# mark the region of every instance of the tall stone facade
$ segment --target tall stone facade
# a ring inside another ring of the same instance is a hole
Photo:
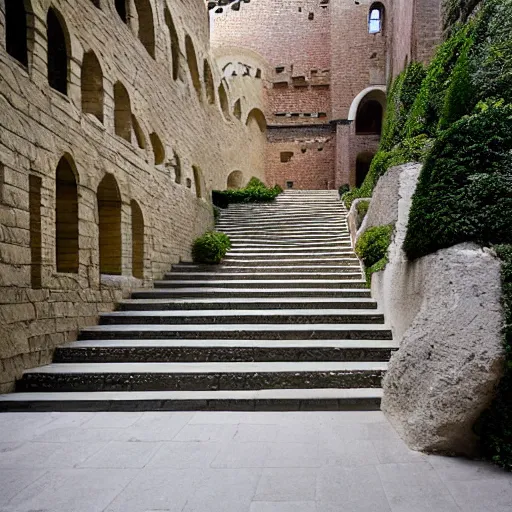
[[[244,48],[259,55],[266,61],[269,72],[265,81],[265,113],[269,129],[265,160],[267,181],[303,189],[332,189],[344,184],[355,186],[361,184],[378,147],[386,99],[386,87],[389,79],[399,73],[412,60],[427,62],[440,39],[441,29],[440,8],[441,0],[288,0],[253,0],[249,3],[225,0],[210,1],[212,24],[212,45],[217,49],[228,47]]]
[[[98,313],[110,309],[121,296],[160,277],[175,262],[189,259],[192,240],[214,225],[210,197],[212,188],[224,189],[234,170],[243,182],[254,176],[264,178],[265,121],[263,115],[262,71],[244,76],[244,84],[224,75],[209,47],[209,22],[204,0],[0,0],[0,391],[8,391],[24,369],[49,362],[54,346],[74,338],[79,328],[96,322]]]

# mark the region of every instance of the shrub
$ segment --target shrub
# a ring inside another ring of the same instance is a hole
[[[349,192],[350,188],[351,187],[347,184],[343,184],[345,185],[341,185],[338,190],[340,198],[346,193]]]
[[[193,261],[197,263],[216,264],[220,262],[231,247],[231,242],[228,236],[223,233],[212,231],[210,231],[195,240],[192,249],[192,253]]]
[[[245,188],[233,190],[217,191],[213,191],[212,196],[213,205],[226,209],[229,204],[236,203],[263,202],[272,201],[283,191],[281,187],[277,185],[271,188],[267,187],[258,179],[253,176]]]
[[[356,244],[355,252],[363,262],[365,266],[367,283],[371,285],[371,275],[375,272],[382,270],[386,265],[388,261],[387,253],[391,240],[391,236],[394,229],[394,224],[381,226],[373,227],[365,231],[358,240]]]
[[[502,245],[495,247],[498,256],[503,260],[502,277],[502,286],[503,290],[502,303],[505,314],[505,326],[503,331],[507,362],[504,374],[498,387],[496,397],[487,412],[482,416],[480,433],[483,453],[488,458],[508,471],[512,471],[512,245]]]
[[[221,211],[219,207],[215,206],[213,206],[213,210],[214,218],[215,222],[216,222],[220,219]]]
[[[404,248],[409,258],[413,259],[465,241],[474,241],[483,245],[512,243],[512,136],[512,105],[494,104],[481,104],[477,113],[459,120],[449,129],[441,134],[429,154],[421,172],[417,188],[413,198]]]
[[[359,217],[363,220],[367,213],[370,205],[370,200],[363,200],[357,203],[357,212]]]

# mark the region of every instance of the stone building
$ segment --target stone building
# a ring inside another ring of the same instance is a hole
[[[267,180],[288,187],[303,189],[334,189],[345,183],[355,186],[362,183],[378,146],[386,99],[386,86],[390,78],[400,72],[410,60],[427,62],[440,38],[440,0],[260,0],[244,1],[218,0],[209,4],[212,14],[212,44],[217,51],[227,48],[244,48],[261,56],[267,63],[268,73],[265,77],[265,113],[269,129],[265,168]]]
[[[75,337],[79,328],[96,322],[98,313],[110,309],[122,295],[161,276],[174,262],[190,259],[190,242],[214,224],[210,195],[212,188],[225,188],[235,175],[240,183],[254,175],[263,179],[264,133],[261,77],[245,77],[244,98],[233,97],[239,86],[234,79],[224,78],[209,48],[209,25],[205,0],[0,0],[0,390],[10,390],[15,377],[25,368],[49,362],[53,347]]]
[[[345,183],[360,184],[378,144],[388,79],[412,59],[427,60],[439,34],[439,0],[254,0],[209,2],[210,17],[205,0],[0,0],[0,391],[8,391],[24,369],[50,362],[54,347],[75,338],[80,328],[95,323],[99,312],[111,310],[122,296],[161,277],[174,263],[190,259],[191,241],[214,225],[210,190],[242,186],[253,176],[296,189],[331,189]]]

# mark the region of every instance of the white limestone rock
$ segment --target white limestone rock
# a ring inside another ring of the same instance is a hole
[[[373,275],[372,291],[382,308],[400,348],[392,358],[383,384],[384,392],[382,408],[401,436],[411,448],[422,451],[455,453],[475,455],[478,439],[473,430],[476,421],[493,399],[495,387],[502,375],[504,362],[504,350],[501,330],[504,320],[501,304],[501,263],[493,253],[474,244],[463,244],[442,250],[412,262],[408,261],[402,249],[412,200],[420,170],[418,164],[409,164],[391,169],[378,183],[367,218],[367,227],[397,222],[388,255],[389,262],[385,270]]]

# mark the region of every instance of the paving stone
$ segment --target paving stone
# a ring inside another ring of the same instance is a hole
[[[53,512],[102,512],[109,504],[130,482],[136,474],[136,470],[78,469],[74,468],[62,470],[51,470],[47,472],[39,479],[24,489],[12,499],[9,505],[17,512],[32,512],[36,511]]]
[[[183,427],[173,439],[174,441],[189,442],[193,441],[196,442],[223,442],[228,441],[233,438],[236,432],[236,425],[212,425],[190,424]]]
[[[320,449],[317,443],[311,443],[307,444],[291,442],[289,443],[272,443],[268,445],[269,453],[265,461],[265,467],[270,468],[317,468],[322,466],[324,462],[323,452]]]
[[[171,468],[178,469],[201,468],[208,468],[224,445],[220,443],[204,442],[161,442],[157,452],[146,466],[150,468]]]
[[[374,466],[355,468],[321,468],[318,473],[317,490],[317,505],[319,510],[324,511],[346,510],[351,512],[384,511],[390,510],[379,476]]]
[[[263,442],[270,443],[275,441],[278,431],[278,425],[270,425],[248,424],[240,423],[232,440],[238,443],[257,442]]]
[[[389,439],[387,440],[373,441],[374,449],[381,464],[397,463],[418,462],[427,460],[427,456],[419,452],[411,450],[407,447],[403,441]]]
[[[432,466],[426,462],[417,462],[415,463],[391,464],[383,464],[376,467],[391,508],[393,512],[409,512],[413,510],[417,512],[459,512],[460,510],[445,484],[441,480]]]
[[[141,468],[147,465],[159,448],[158,443],[136,442],[119,442],[115,441],[106,445],[98,452],[79,464],[78,467],[91,468]]]
[[[478,480],[458,481],[453,480],[445,482],[455,501],[463,512],[510,512],[512,509],[512,478],[509,473],[506,478],[494,478]]]
[[[247,442],[236,444],[231,443],[223,446],[211,464],[211,468],[224,468],[228,469],[237,468],[264,468],[267,464],[268,458],[273,448],[266,443],[251,443]]]
[[[95,415],[90,419],[81,425],[85,428],[125,428],[131,426],[141,418],[143,413],[125,412],[106,412],[104,413],[99,413]]]
[[[324,465],[329,466],[351,467],[372,466],[379,464],[379,460],[372,441],[358,440],[351,440],[335,443],[325,444],[321,445],[321,454],[324,461]]]
[[[46,470],[26,469],[10,469],[0,468],[0,506],[7,506],[14,497],[45,474]]]
[[[317,512],[316,502],[312,501],[302,502],[291,502],[253,502],[251,505],[250,512]]]
[[[314,501],[316,498],[316,480],[319,469],[311,468],[272,468],[263,470],[253,501],[290,501],[294,500],[305,501]]]

